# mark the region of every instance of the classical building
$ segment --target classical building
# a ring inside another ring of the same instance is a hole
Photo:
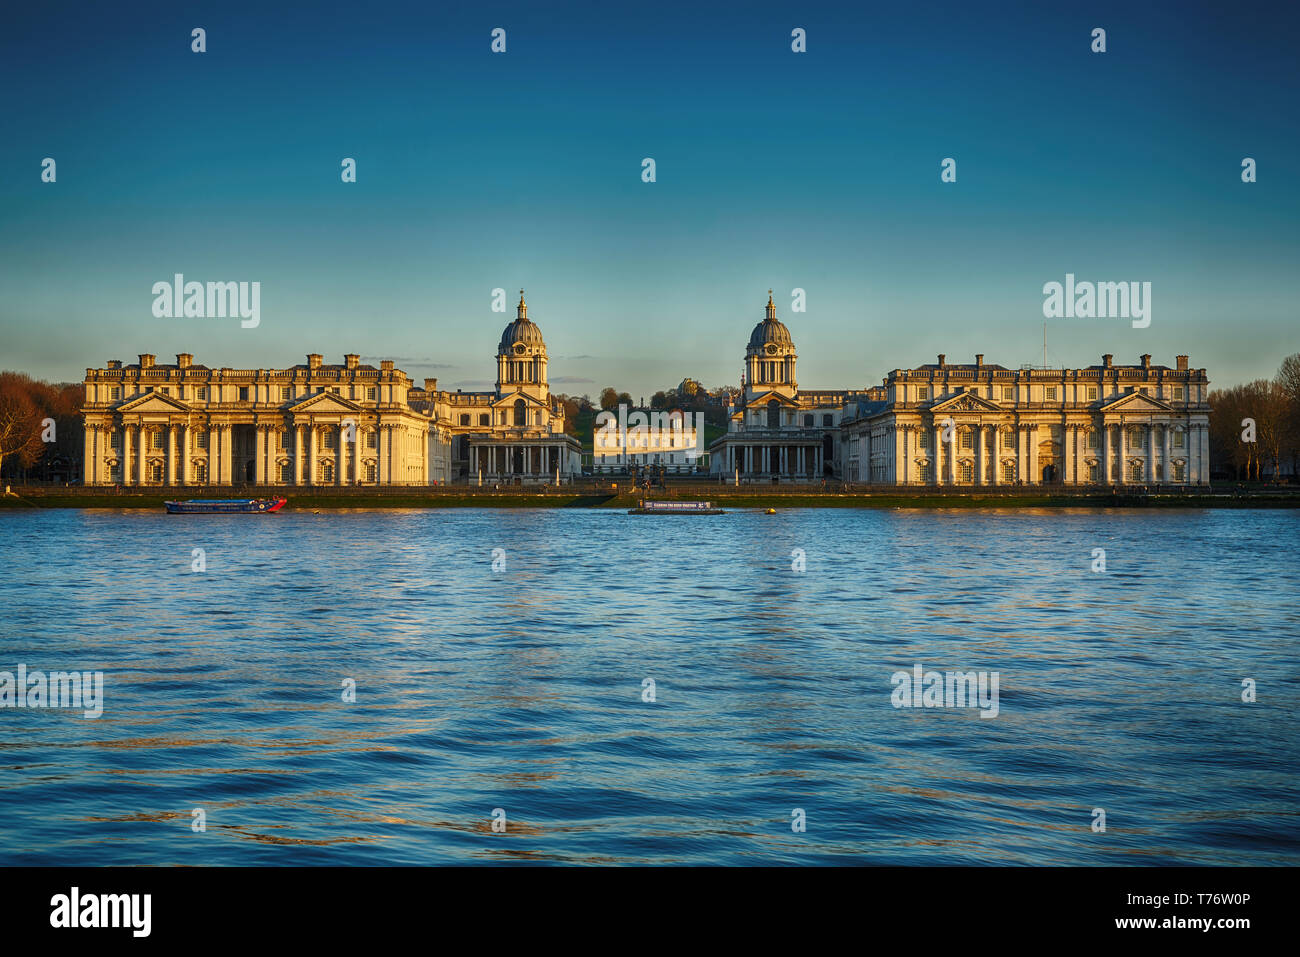
[[[884,382],[882,399],[849,406],[842,423],[846,480],[860,483],[945,486],[1161,484],[1166,485],[1201,485],[1209,483],[1209,385],[1205,369],[1189,369],[1187,356],[1176,356],[1176,367],[1152,365],[1150,355],[1141,356],[1138,365],[1115,365],[1109,353],[1099,364],[1080,369],[1007,368],[987,363],[977,354],[974,364],[949,364],[941,354],[936,363],[890,373]]]
[[[529,321],[522,291],[516,320],[507,326],[498,345],[496,388],[490,392],[439,392],[436,379],[425,379],[421,390],[388,359],[377,368],[348,353],[342,365],[326,365],[319,354],[307,355],[307,362],[282,369],[237,370],[196,365],[191,354],[178,354],[175,364],[157,364],[153,355],[141,354],[137,365],[111,359],[103,369],[86,369],[84,407],[84,482],[89,485],[424,485],[457,480],[514,484],[560,482],[580,471],[580,444],[564,432],[564,408],[548,393],[546,349],[538,326]]]
[[[740,483],[821,482],[825,477],[856,484],[957,486],[1157,484],[1208,485],[1208,380],[1204,369],[1189,369],[1187,356],[1177,356],[1175,368],[1151,365],[1151,355],[1143,355],[1138,365],[1116,366],[1108,353],[1099,364],[1083,369],[1004,368],[976,355],[974,364],[949,364],[941,354],[937,363],[889,373],[882,386],[859,390],[799,391],[795,349],[789,329],[777,318],[770,292],[765,318],[753,329],[745,353],[745,386],[730,416],[728,433],[711,444],[712,472]]]
[[[778,319],[770,290],[765,316],[753,329],[746,349],[744,382],[737,403],[729,409],[727,433],[710,444],[712,473],[748,482],[809,482],[839,475],[841,467],[840,425],[845,410],[859,401],[879,397],[880,389],[799,391],[796,373],[796,350],[788,328]]]

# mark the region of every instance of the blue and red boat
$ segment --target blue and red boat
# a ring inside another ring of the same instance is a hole
[[[194,499],[186,501],[165,501],[165,507],[168,514],[216,514],[239,513],[268,514],[276,512],[284,506],[287,500],[283,497],[273,498],[214,500],[208,499]]]

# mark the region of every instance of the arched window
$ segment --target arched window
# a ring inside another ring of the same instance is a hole
[[[767,405],[767,428],[776,429],[780,427],[780,404],[778,400],[772,398]]]
[[[480,419],[479,424],[482,426],[490,426],[490,415],[486,413],[480,414]]]
[[[470,414],[460,414],[460,426],[470,426]]]
[[[523,399],[517,399],[514,404],[514,424],[517,426],[523,426],[527,425],[527,417],[526,404]]]

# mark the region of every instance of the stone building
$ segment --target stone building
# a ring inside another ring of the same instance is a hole
[[[850,405],[842,422],[846,480],[854,483],[947,486],[1166,484],[1199,486],[1209,483],[1209,384],[1205,369],[1189,369],[1187,356],[1177,356],[1175,367],[1152,365],[1150,355],[1142,355],[1137,365],[1115,365],[1109,353],[1098,364],[1082,369],[1009,369],[976,356],[974,364],[950,364],[942,354],[936,363],[890,373],[884,381],[882,400]]]
[[[840,426],[844,411],[856,402],[877,397],[880,390],[802,390],[798,388],[795,345],[788,329],[777,317],[770,289],[764,319],[753,328],[745,353],[745,378],[738,401],[729,411],[728,432],[710,444],[711,472],[743,482],[813,482],[841,474]]]
[[[422,485],[460,480],[530,483],[565,480],[581,469],[578,441],[564,434],[564,409],[548,393],[545,346],[540,331],[528,319],[522,292],[516,320],[507,326],[497,351],[497,387],[491,392],[439,392],[436,379],[426,379],[421,390],[388,359],[377,368],[348,353],[341,365],[324,365],[321,354],[308,354],[306,363],[279,369],[238,370],[194,364],[192,354],[177,354],[175,364],[157,364],[153,355],[141,354],[136,365],[111,359],[103,369],[86,369],[84,407],[84,480],[87,485],[287,486]]]
[[[955,486],[1158,484],[1195,485],[1208,484],[1209,383],[1204,369],[1189,369],[1187,356],[1177,356],[1176,367],[1152,366],[1150,354],[1141,356],[1138,365],[1115,365],[1111,354],[1086,369],[1005,368],[976,355],[974,364],[949,364],[941,354],[937,363],[891,372],[881,386],[858,390],[804,391],[798,388],[795,347],[788,328],[777,318],[770,292],[764,320],[753,328],[745,353],[745,382],[740,399],[731,412],[728,433],[711,444],[712,472],[740,483],[821,482],[825,477],[856,484]]]

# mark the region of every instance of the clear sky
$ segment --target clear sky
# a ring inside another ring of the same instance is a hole
[[[442,387],[486,388],[502,326],[511,316],[519,287],[526,287],[531,317],[541,325],[555,391],[594,393],[607,383],[646,397],[688,375],[709,385],[738,382],[745,344],[770,289],[799,349],[799,382],[804,389],[876,385],[889,370],[935,360],[1042,363],[1043,283],[1065,279],[1152,282],[1152,325],[1136,330],[1126,320],[1058,319],[1048,321],[1048,364],[1095,364],[1106,351],[1133,363],[1141,352],[1171,366],[1177,352],[1207,369],[1214,384],[1272,375],[1285,354],[1300,351],[1300,16],[1294,3],[27,3],[8,10],[0,33],[0,365],[41,377],[79,381],[87,366],[188,350],[199,363],[256,369],[300,363],[307,352],[393,359],[415,378],[438,376]],[[237,319],[155,319],[153,283],[183,272],[188,280],[261,282],[261,326],[242,330]],[[511,314],[492,313],[490,293],[507,289]],[[345,184],[339,170],[344,156],[357,160],[357,183]],[[207,53],[191,53],[191,28],[207,30]],[[940,182],[940,160],[957,160],[957,183]],[[1258,161],[1258,183],[1241,182],[1241,159]],[[1107,53],[1089,50],[1093,27],[1107,29]],[[791,29],[807,30],[807,53],[791,52]],[[41,160],[57,160],[57,182],[41,183]],[[490,31],[505,28],[506,54],[492,54]],[[641,182],[642,158],[656,159],[657,182]],[[791,314],[791,289],[803,288],[807,311]]]

